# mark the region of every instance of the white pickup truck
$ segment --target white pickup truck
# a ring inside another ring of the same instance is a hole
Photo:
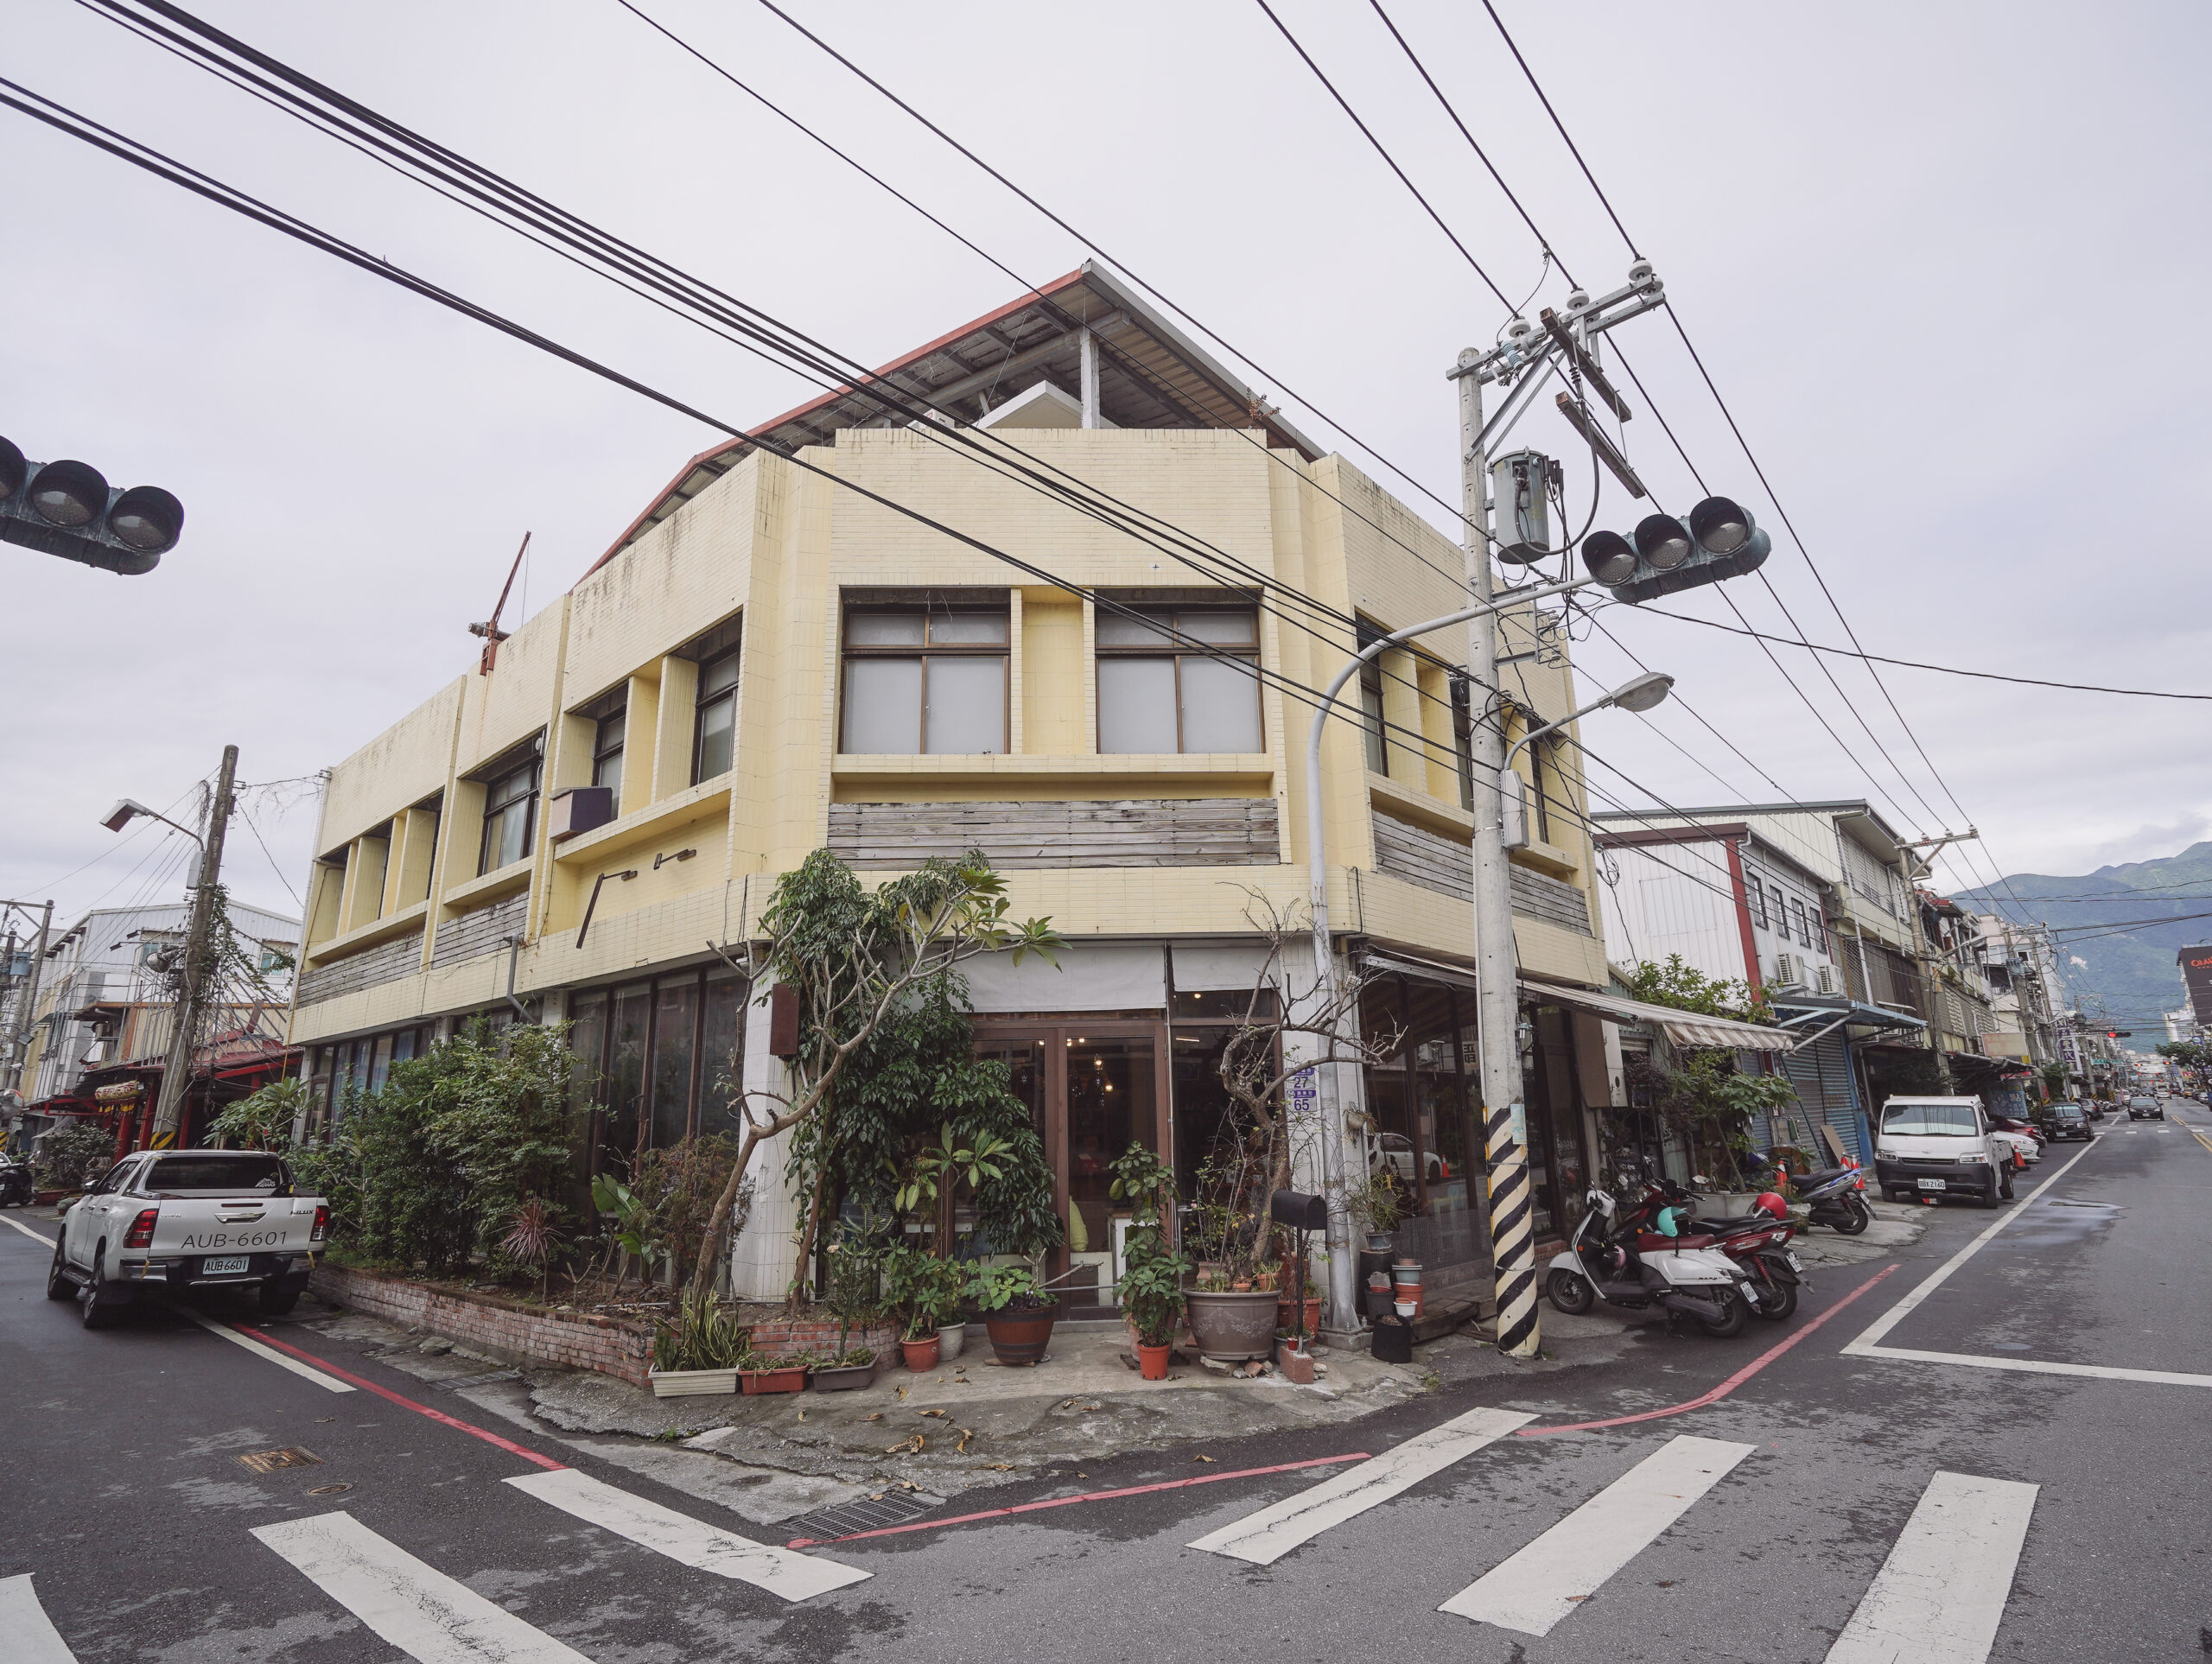
[[[256,1152],[178,1150],[137,1152],[116,1165],[66,1212],[47,1287],[49,1299],[77,1299],[86,1328],[104,1328],[143,1291],[232,1288],[256,1292],[262,1313],[279,1316],[293,1309],[328,1234],[329,1208],[321,1197],[296,1194],[292,1175],[281,1157]]]

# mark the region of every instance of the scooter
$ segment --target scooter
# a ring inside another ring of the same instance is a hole
[[[1552,1259],[1546,1280],[1545,1294],[1556,1309],[1566,1315],[1586,1314],[1599,1299],[1625,1309],[1665,1308],[1672,1317],[1691,1316],[1707,1334],[1727,1339],[1743,1332],[1754,1305],[1746,1273],[1717,1248],[1682,1242],[1676,1235],[1688,1210],[1673,1201],[1654,1211],[1651,1231],[1636,1231],[1634,1248],[1616,1238],[1618,1205],[1611,1193],[1595,1186],[1587,1193],[1587,1208],[1564,1251]]]
[[[1801,1175],[1776,1172],[1777,1189],[1794,1193],[1796,1199],[1809,1205],[1808,1223],[1827,1225],[1845,1235],[1861,1235],[1874,1218],[1864,1195],[1864,1170],[1853,1163],[1841,1166],[1819,1170]],[[1771,1155],[1754,1155],[1754,1172],[1770,1165]]]
[[[1694,1216],[1682,1221],[1681,1241],[1685,1248],[1715,1248],[1742,1269],[1755,1315],[1768,1321],[1783,1321],[1794,1315],[1805,1280],[1799,1258],[1787,1248],[1797,1228],[1788,1218],[1783,1198],[1770,1191],[1755,1200],[1751,1214],[1737,1217]],[[1698,1196],[1668,1180],[1656,1183],[1639,1205],[1624,1217],[1632,1229],[1641,1216],[1668,1205],[1696,1204]]]
[[[35,1198],[34,1172],[29,1165],[7,1158],[0,1158],[0,1207],[30,1205]]]

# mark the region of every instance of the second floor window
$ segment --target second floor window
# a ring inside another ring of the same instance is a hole
[[[855,607],[845,615],[840,751],[849,754],[1001,754],[1009,748],[1007,692],[1009,615],[1006,611],[972,607]]]
[[[1388,776],[1388,752],[1385,738],[1384,695],[1382,673],[1378,664],[1371,660],[1362,667],[1359,680],[1360,702],[1365,765],[1370,772]]]
[[[1098,742],[1101,753],[1252,753],[1263,750],[1255,609],[1177,608],[1100,613],[1096,615]]]
[[[619,710],[596,721],[593,759],[592,785],[611,788],[617,812],[620,812],[626,738],[626,710]]]
[[[540,764],[534,759],[487,782],[479,873],[487,873],[525,858],[530,852]]]
[[[1751,921],[1759,930],[1770,929],[1770,917],[1762,875],[1753,870],[1746,873],[1745,895]]]
[[[706,660],[700,665],[697,685],[693,776],[695,784],[728,772],[734,763],[734,717],[739,669],[739,650],[733,648]]]

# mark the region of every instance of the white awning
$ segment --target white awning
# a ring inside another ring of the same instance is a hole
[[[1733,1019],[1700,1014],[1576,988],[1521,979],[1517,987],[1522,999],[1567,1007],[1616,1022],[1647,1024],[1662,1031],[1672,1044],[1681,1046],[1779,1052],[1791,1051],[1801,1037],[1791,1032]],[[1412,956],[1370,950],[1363,956],[1366,965],[1472,988],[1477,983],[1471,970]]]

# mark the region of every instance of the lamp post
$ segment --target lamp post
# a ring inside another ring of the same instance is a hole
[[[100,822],[117,832],[136,816],[150,817],[186,833],[201,845],[201,857],[186,945],[179,994],[173,1009],[172,1031],[149,1140],[154,1148],[169,1148],[179,1138],[183,1095],[188,1085],[194,1038],[206,1003],[214,893],[219,880],[224,840],[232,808],[238,746],[225,746],[204,840],[164,816],[130,799],[122,799]]]

